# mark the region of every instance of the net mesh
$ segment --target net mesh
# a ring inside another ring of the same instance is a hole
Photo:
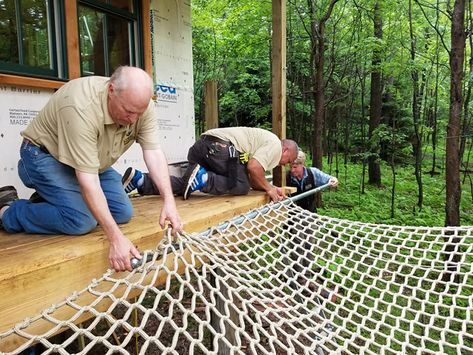
[[[107,354],[115,353],[164,354],[197,354],[220,353],[249,354],[328,354],[332,353],[351,354],[473,354],[473,227],[445,228],[407,227],[359,223],[312,214],[291,203],[274,205],[256,210],[237,221],[215,227],[204,233],[187,234],[165,238],[156,250],[148,252],[148,262],[127,275],[110,271],[81,291],[10,330],[0,335],[0,347],[13,337],[23,345],[5,352],[17,354],[38,342],[44,354],[54,353]]]

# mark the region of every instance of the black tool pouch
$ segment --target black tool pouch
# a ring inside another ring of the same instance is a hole
[[[239,162],[239,155],[236,149],[232,144],[228,148],[229,152],[228,167],[228,187],[227,185],[228,190],[229,190],[233,189],[236,185],[237,181],[237,169]]]

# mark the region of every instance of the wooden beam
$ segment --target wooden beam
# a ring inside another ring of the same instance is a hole
[[[272,0],[272,24],[273,28],[272,41],[272,101],[272,131],[282,139],[286,138],[286,0]],[[282,186],[285,184],[285,178],[282,167],[278,167],[273,170],[273,182],[275,185]]]
[[[293,194],[297,192],[297,188],[296,187],[288,186],[283,186],[283,190],[286,195],[288,196]]]
[[[43,79],[14,75],[4,74],[0,74],[0,84],[14,85],[38,88],[51,89],[57,89],[64,85],[65,81]]]
[[[207,130],[210,129],[219,127],[218,108],[217,81],[213,80],[205,81],[204,95],[205,105],[204,103],[205,109],[205,126]]]
[[[143,42],[144,70],[153,78],[152,54],[151,32],[150,1],[148,0],[144,0],[146,1],[142,1],[142,22]]]
[[[66,33],[67,58],[68,70],[68,78],[71,79],[79,78],[81,74],[80,59],[79,41],[78,24],[78,20],[77,1],[64,1],[65,11]]]

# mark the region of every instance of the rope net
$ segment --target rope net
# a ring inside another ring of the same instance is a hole
[[[197,354],[220,353],[249,354],[439,354],[473,354],[473,227],[445,228],[407,227],[359,223],[312,214],[291,203],[271,205],[199,234],[184,234],[174,238],[165,238],[156,250],[147,253],[148,262],[126,275],[108,272],[81,291],[0,335],[0,346],[12,336],[24,343],[16,349],[8,349],[8,354],[16,354],[39,342],[44,354],[56,353],[105,354]]]

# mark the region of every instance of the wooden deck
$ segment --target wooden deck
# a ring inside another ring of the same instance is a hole
[[[0,334],[25,319],[36,315],[42,310],[58,303],[71,294],[86,287],[93,279],[101,276],[108,268],[108,243],[99,226],[92,232],[83,236],[46,236],[0,233]],[[266,194],[253,191],[248,196],[212,196],[196,194],[186,201],[176,198],[178,209],[185,225],[184,229],[188,232],[198,232],[269,202]],[[164,234],[158,223],[162,199],[158,196],[132,198],[135,209],[135,215],[131,222],[121,226],[123,233],[141,250],[154,249]],[[13,344],[0,343],[0,350],[10,348]]]

